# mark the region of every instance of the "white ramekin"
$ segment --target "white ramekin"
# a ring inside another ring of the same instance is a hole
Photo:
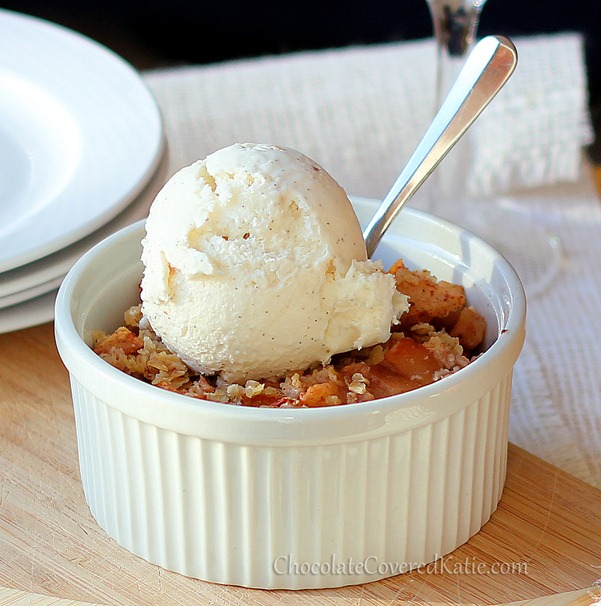
[[[436,383],[402,395],[360,404],[316,409],[268,409],[240,407],[192,399],[145,384],[111,367],[89,348],[91,330],[117,328],[127,307],[138,302],[142,223],[124,229],[97,245],[72,268],[62,285],[56,303],[55,329],[58,348],[71,378],[82,483],[89,508],[101,527],[122,546],[148,561],[183,574],[213,582],[260,588],[324,588],[374,581],[432,561],[454,550],[482,528],[497,506],[504,486],[512,371],[524,341],[525,300],[521,284],[511,267],[496,251],[470,233],[425,213],[407,208],[389,230],[377,253],[387,265],[401,256],[410,267],[428,268],[439,278],[465,285],[469,301],[485,314],[489,326],[487,351],[465,369]],[[373,202],[354,200],[359,217],[365,220],[374,212]]]

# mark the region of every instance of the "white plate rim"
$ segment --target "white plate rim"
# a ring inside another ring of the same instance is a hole
[[[28,80],[56,100],[77,127],[81,152],[70,179],[47,204],[43,204],[34,214],[38,228],[29,220],[16,220],[15,227],[0,239],[0,271],[10,270],[52,253],[91,233],[123,210],[138,194],[157,167],[163,152],[164,142],[163,119],[155,99],[137,71],[116,53],[82,35],[56,24],[16,12],[0,9],[0,51],[3,57],[0,74],[4,73],[10,85],[13,77]],[[112,179],[100,178],[109,173]],[[58,213],[60,220],[51,219]],[[33,228],[35,237],[29,237]]]
[[[0,314],[4,308],[5,309],[25,302],[57,289],[60,285],[66,274],[55,277],[49,280],[10,294],[0,297]]]
[[[54,253],[25,265],[6,272],[0,273],[0,301],[4,297],[33,287],[42,283],[48,282],[60,276],[64,276],[72,266],[86,251],[106,237],[124,227],[145,217],[152,201],[167,179],[169,164],[169,158],[166,146],[164,156],[155,173],[137,198],[132,202],[119,214],[110,221],[87,236]]]
[[[28,328],[46,323],[52,321],[54,317],[54,306],[58,288],[56,288],[48,293],[4,309],[0,310],[0,334],[7,333]]]

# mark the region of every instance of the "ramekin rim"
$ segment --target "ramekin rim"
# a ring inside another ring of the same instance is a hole
[[[478,374],[492,362],[491,357],[501,358],[506,351],[515,345],[515,339],[523,339],[526,309],[526,300],[521,283],[514,269],[504,257],[490,245],[474,235],[479,244],[487,247],[501,266],[503,277],[507,280],[512,298],[512,311],[504,328],[488,349],[466,367],[436,382],[405,393],[365,402],[324,407],[290,408],[272,408],[234,405],[206,400],[172,392],[144,382],[115,368],[95,353],[78,333],[70,311],[71,296],[79,277],[98,254],[139,229],[145,223],[142,219],[118,231],[95,245],[77,261],[68,273],[59,289],[55,304],[55,338],[62,358],[68,348],[77,358],[78,362],[108,381],[147,399],[183,410],[203,411],[224,418],[245,416],[257,420],[279,418],[285,414],[290,420],[312,419],[317,418],[324,419],[389,412],[410,407],[441,394],[440,386],[442,381],[446,391],[466,382],[473,375]],[[402,211],[436,219],[452,227],[452,223],[418,209],[409,208]]]

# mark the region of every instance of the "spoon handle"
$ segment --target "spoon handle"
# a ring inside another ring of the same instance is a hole
[[[512,74],[517,64],[517,51],[510,39],[500,36],[486,36],[475,46],[447,97],[406,166],[397,179],[363,233],[366,244],[368,258],[372,256],[385,231],[402,208],[490,102]]]

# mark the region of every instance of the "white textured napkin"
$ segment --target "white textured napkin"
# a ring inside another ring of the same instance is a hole
[[[312,52],[202,66],[147,72],[146,80],[159,101],[169,98],[170,112],[164,118],[178,145],[171,145],[171,165],[174,170],[232,142],[268,142],[296,148],[323,164],[350,194],[383,197],[414,150],[434,115],[435,47],[431,40]],[[472,194],[487,194],[578,179],[582,165],[581,148],[591,140],[581,36],[574,33],[515,39],[520,61],[513,77],[467,134],[471,151],[467,187]]]
[[[560,182],[577,180],[581,172],[581,151],[583,145],[592,142],[592,131],[588,110],[587,84],[581,36],[574,33],[515,40],[518,51],[518,67],[506,86],[492,102],[468,134],[472,148],[473,165],[472,177],[468,182],[469,190],[475,194],[501,193],[509,189],[536,187]]]

